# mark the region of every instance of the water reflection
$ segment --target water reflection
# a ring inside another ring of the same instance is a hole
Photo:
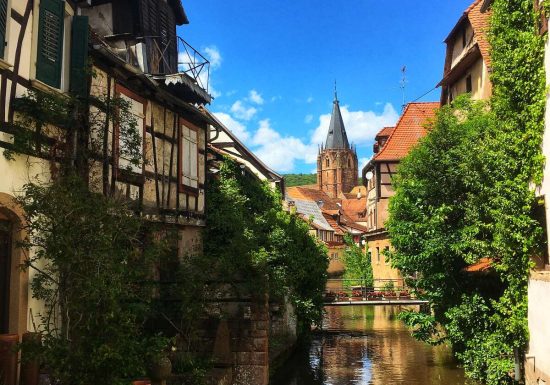
[[[464,377],[463,370],[457,367],[448,349],[444,346],[432,347],[414,340],[407,329],[396,317],[401,309],[397,307],[383,306],[328,307],[324,322],[325,334],[314,339],[309,350],[297,353],[296,357],[285,367],[273,381],[273,385],[343,385],[353,384],[378,385],[395,384],[420,385],[451,384],[455,385],[468,384]]]

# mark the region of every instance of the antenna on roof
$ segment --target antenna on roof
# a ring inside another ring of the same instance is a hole
[[[401,70],[402,76],[402,78],[400,82],[400,87],[402,91],[402,110],[406,109],[405,108],[405,90],[407,81],[406,76],[406,66],[404,65]]]

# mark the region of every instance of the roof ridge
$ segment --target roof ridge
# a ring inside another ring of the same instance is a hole
[[[397,130],[397,129],[404,118],[405,115],[409,108],[412,103],[407,103],[401,115],[395,125],[394,128],[388,137],[386,143],[389,143],[392,138]],[[383,146],[381,150],[373,157],[373,160],[378,158],[384,151],[388,146]]]
[[[468,6],[464,12],[464,15],[468,15],[473,9],[477,5],[483,0],[475,0],[473,3]]]
[[[419,109],[423,113],[428,112],[419,108],[419,105],[432,106],[440,106],[440,102],[411,102],[407,104],[394,128],[391,133],[386,142],[386,144],[371,160],[375,160],[381,157],[391,147],[390,144],[394,136],[398,134],[405,118],[411,109],[412,108]],[[423,124],[427,118],[421,123]]]

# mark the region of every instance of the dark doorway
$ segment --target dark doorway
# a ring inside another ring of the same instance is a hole
[[[9,332],[9,297],[10,299],[9,291],[10,281],[11,259],[11,225],[9,221],[0,219],[0,334],[4,334]]]

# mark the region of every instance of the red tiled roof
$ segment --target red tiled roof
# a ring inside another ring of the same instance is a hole
[[[332,215],[326,212],[323,212],[323,215],[326,220],[329,224],[335,231],[335,234],[342,235],[345,233],[342,228],[338,225],[337,221],[334,219]]]
[[[490,22],[491,12],[489,11],[482,13],[481,8],[483,4],[483,0],[476,0],[465,12],[473,28],[476,40],[486,65],[490,67],[491,63],[491,59],[489,54],[490,46],[488,39],[488,34],[490,26]]]
[[[468,272],[483,272],[488,270],[492,267],[493,261],[491,258],[481,258],[479,261],[474,264],[470,265],[463,269],[463,271]]]
[[[346,215],[348,215],[352,220],[357,221],[364,221],[367,219],[363,216],[366,210],[366,204],[367,200],[366,196],[359,199],[355,198],[347,199],[342,201],[342,209]]]
[[[291,199],[308,201],[312,201],[316,202],[323,201],[322,210],[339,210],[337,203],[340,203],[340,200],[334,199],[330,197],[324,192],[315,188],[310,188],[303,186],[295,186],[286,188],[286,195]]]
[[[426,133],[425,126],[431,118],[435,117],[436,110],[440,107],[439,102],[424,102],[420,103],[409,103],[406,107],[397,124],[382,150],[375,155],[373,159],[376,161],[398,161],[407,155],[411,149]]]
[[[387,137],[390,136],[393,131],[395,127],[385,127],[382,129],[377,133],[375,138],[383,137]]]
[[[489,53],[490,49],[490,45],[488,39],[488,34],[490,25],[491,11],[481,12],[483,4],[483,0],[475,0],[464,12],[453,29],[451,31],[449,35],[445,40],[446,43],[455,34],[459,27],[465,20],[469,21],[474,32],[474,36],[486,65],[490,66],[491,62]]]

